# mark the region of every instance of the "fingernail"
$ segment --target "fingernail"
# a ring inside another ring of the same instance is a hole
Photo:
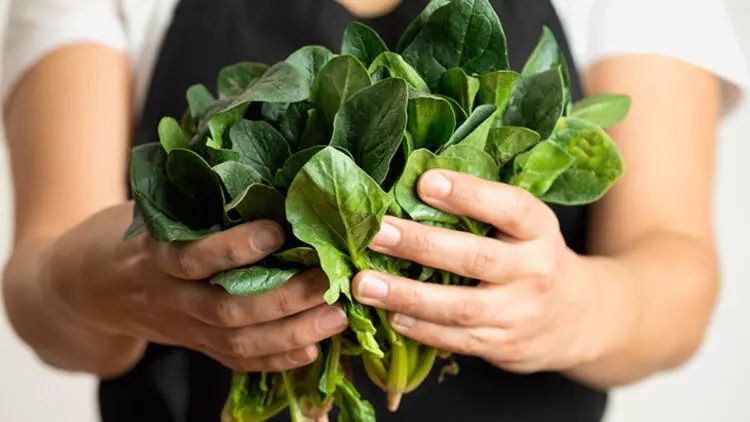
[[[261,229],[253,235],[252,241],[252,245],[254,249],[260,252],[267,252],[275,250],[282,246],[284,239],[276,229],[268,227]]]
[[[438,199],[446,197],[450,194],[452,187],[451,181],[441,173],[436,171],[430,171],[422,177],[420,185],[422,194],[429,197]]]
[[[306,363],[310,361],[315,352],[316,347],[313,344],[302,349],[291,352],[288,356],[291,363],[295,365],[298,365]]]
[[[379,231],[374,238],[372,242],[373,246],[388,247],[392,247],[398,244],[400,240],[401,236],[399,229],[392,225],[384,221],[383,220]]]
[[[379,278],[369,274],[363,276],[358,285],[358,292],[360,297],[375,299],[382,299],[386,297],[388,293],[388,287],[386,283]]]
[[[401,314],[395,314],[392,319],[392,323],[394,326],[398,326],[406,328],[412,327],[416,324],[417,320],[407,315]]]
[[[337,307],[330,307],[320,316],[317,322],[319,330],[324,333],[333,332],[337,332],[347,325],[347,319],[345,314],[341,308]]]

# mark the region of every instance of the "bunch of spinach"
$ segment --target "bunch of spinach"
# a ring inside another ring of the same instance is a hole
[[[331,304],[340,302],[349,316],[349,331],[324,343],[320,358],[311,366],[279,374],[235,374],[223,416],[226,421],[264,421],[288,407],[294,421],[325,413],[336,402],[340,421],[374,421],[373,407],[362,399],[344,372],[343,357],[360,357],[370,379],[388,393],[390,409],[395,411],[403,393],[417,389],[430,372],[440,352],[404,337],[391,329],[386,312],[356,303],[350,292],[350,280],[357,270],[372,269],[443,284],[473,284],[472,280],[372,252],[367,248],[386,214],[485,236],[489,229],[485,224],[437,210],[420,201],[414,187],[425,170],[441,168],[520,186],[550,204],[579,205],[597,201],[623,172],[617,148],[602,128],[620,122],[630,106],[628,97],[601,94],[572,105],[566,61],[551,32],[545,27],[538,45],[520,73],[510,70],[504,31],[488,0],[433,0],[408,28],[392,52],[375,31],[355,22],[345,32],[340,55],[320,46],[305,46],[273,66],[245,61],[222,69],[218,77],[215,96],[202,84],[187,90],[188,109],[181,118],[163,117],[158,128],[159,143],[133,148],[130,169],[131,188],[137,207],[128,237],[147,230],[156,240],[170,242],[192,241],[247,221],[270,218],[289,228],[285,249],[254,266],[223,272],[210,280],[233,295],[256,295],[277,287],[305,268],[321,267],[331,282],[324,299]]]

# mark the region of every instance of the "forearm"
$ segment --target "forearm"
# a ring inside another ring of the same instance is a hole
[[[568,375],[585,383],[604,388],[630,383],[662,370],[673,368],[685,362],[699,347],[715,301],[718,281],[717,261],[713,247],[705,241],[677,233],[661,232],[642,239],[620,253],[607,257],[583,257],[573,277],[580,277],[588,287],[590,307],[586,311],[587,328],[581,333],[590,338],[582,340],[595,345],[594,359],[567,371]]]
[[[60,241],[52,236],[36,236],[19,241],[5,270],[3,288],[6,309],[11,323],[19,336],[48,364],[65,370],[86,372],[106,377],[123,372],[136,363],[143,351],[145,343],[129,337],[108,332],[94,326],[73,312],[50,290],[49,281],[54,244]],[[69,262],[71,268],[84,265],[80,262]]]

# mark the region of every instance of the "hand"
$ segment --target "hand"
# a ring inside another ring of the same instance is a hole
[[[253,297],[231,297],[221,287],[208,284],[207,278],[220,271],[253,264],[279,248],[283,242],[282,230],[275,222],[257,221],[229,229],[195,242],[180,244],[159,243],[144,235],[123,243],[121,230],[110,246],[92,244],[80,268],[71,268],[71,251],[78,248],[66,247],[67,240],[60,241],[54,253],[49,289],[69,311],[83,323],[106,332],[163,344],[183,346],[205,353],[232,369],[249,372],[286,370],[308,364],[317,357],[317,342],[345,330],[347,323],[345,315],[340,308],[324,305],[322,297],[328,283],[322,272],[315,270],[302,273],[275,290]],[[111,220],[107,215],[117,211],[107,210],[77,229],[74,238],[99,230]]]
[[[423,265],[480,280],[478,287],[452,286],[421,282],[372,271],[360,272],[355,279],[352,289],[359,302],[393,311],[391,322],[395,330],[410,338],[449,352],[478,356],[503,369],[519,372],[565,369],[593,358],[598,347],[585,335],[588,318],[597,318],[587,311],[587,289],[573,274],[582,259],[565,246],[556,217],[549,207],[522,189],[453,172],[433,170],[422,175],[418,188],[421,198],[435,208],[490,224],[498,230],[494,237],[480,237],[468,233],[436,228],[392,217],[385,217],[380,231],[369,247],[375,251],[413,261]]]

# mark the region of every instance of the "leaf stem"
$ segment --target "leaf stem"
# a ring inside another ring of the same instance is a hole
[[[294,388],[294,382],[292,374],[287,371],[282,371],[281,375],[285,389],[291,418],[292,422],[306,422],[306,419],[303,414]]]
[[[405,390],[406,393],[413,391],[422,384],[430,373],[434,365],[438,351],[438,350],[432,347],[422,346],[425,350],[417,366],[411,374]]]

